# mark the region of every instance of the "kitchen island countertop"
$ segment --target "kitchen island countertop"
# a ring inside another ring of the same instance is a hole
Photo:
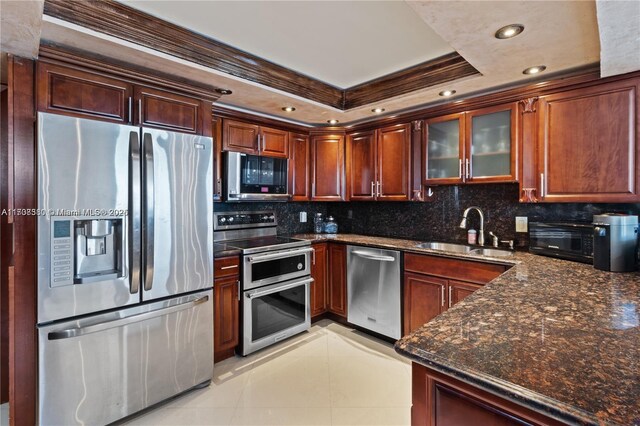
[[[396,351],[416,362],[567,423],[586,424],[640,425],[640,273],[610,273],[597,270],[589,265],[518,252],[508,258],[492,258],[476,255],[452,254],[417,248],[417,241],[346,234],[329,235],[302,234],[295,236],[313,241],[327,241],[395,249],[432,255],[514,265],[509,270],[420,328],[396,342]]]

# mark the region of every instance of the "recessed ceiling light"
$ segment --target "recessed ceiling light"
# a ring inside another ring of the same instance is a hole
[[[444,90],[439,93],[439,95],[445,97],[449,97],[456,93],[456,91],[454,90]]]
[[[523,69],[523,74],[531,75],[533,74],[537,74],[546,70],[546,66],[542,65],[538,65],[540,66],[535,66],[527,68],[524,71]]]
[[[340,122],[338,121],[340,120],[334,119],[329,119],[331,120],[327,120],[327,123],[334,125]]]
[[[514,37],[518,35],[523,32],[524,26],[520,24],[511,24],[501,28],[496,31],[495,37],[499,39],[506,39]]]
[[[291,106],[285,106],[287,107],[283,107],[282,110],[286,112],[292,112],[296,110],[296,108]]]
[[[230,89],[217,88],[216,90],[215,88],[215,92],[222,95],[229,95],[233,93]]]
[[[385,109],[383,108],[375,108],[371,110],[374,113],[379,114],[385,111]]]

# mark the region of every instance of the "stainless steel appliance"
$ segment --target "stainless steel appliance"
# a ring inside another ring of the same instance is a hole
[[[285,201],[290,198],[288,191],[288,159],[267,157],[235,152],[225,152],[225,174],[224,191],[227,201],[255,201],[260,200]]]
[[[241,291],[242,333],[240,353],[244,356],[265,347],[310,328],[310,286],[313,281],[310,275],[313,249],[308,241],[278,236],[276,214],[270,211],[255,212],[216,212],[214,220],[214,239],[216,243],[216,249],[225,250],[233,247],[242,251]]]
[[[602,270],[616,272],[628,272],[637,270],[638,218],[638,216],[612,213],[593,215],[594,261],[594,268]]]
[[[210,381],[213,369],[212,285],[213,281],[212,142],[211,138],[55,115],[38,113],[38,204],[41,214],[38,219],[39,424],[105,424],[113,422],[181,392]]]
[[[395,251],[348,245],[347,250],[347,282],[348,322],[372,331],[381,335],[396,339],[401,338],[401,294],[400,251]]]
[[[586,263],[593,263],[593,227],[590,223],[570,222],[531,222],[529,225],[529,250],[531,253]]]

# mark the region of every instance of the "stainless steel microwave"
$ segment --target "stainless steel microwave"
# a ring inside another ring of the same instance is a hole
[[[287,201],[290,197],[288,191],[288,159],[267,157],[236,152],[225,152],[225,172],[224,193],[227,201],[258,201],[262,200],[279,201]]]

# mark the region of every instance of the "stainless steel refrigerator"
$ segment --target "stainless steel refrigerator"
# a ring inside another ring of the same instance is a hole
[[[39,423],[45,425],[89,425],[108,424],[191,388],[208,383],[213,373],[213,224],[212,138],[50,114],[38,113],[38,246]]]

